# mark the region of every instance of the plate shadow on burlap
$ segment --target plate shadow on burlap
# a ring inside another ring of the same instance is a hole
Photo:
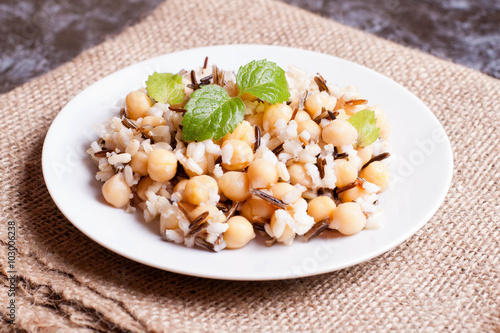
[[[4,135],[0,145],[2,221],[15,220],[18,226],[17,247],[18,292],[16,297],[18,330],[45,332],[76,330],[123,332],[128,331],[208,332],[212,331],[235,332],[266,331],[284,332],[364,331],[499,331],[500,233],[498,214],[498,179],[500,82],[477,72],[380,39],[278,2],[262,0],[248,2],[241,0],[232,1],[172,0],[164,3],[148,18],[113,39],[87,51],[59,68],[0,97],[0,109],[4,119]],[[376,70],[402,84],[424,101],[439,119],[450,138],[454,154],[454,175],[450,191],[438,212],[419,232],[395,249],[360,265],[315,277],[286,281],[260,282],[233,282],[189,277],[152,268],[121,257],[90,240],[65,219],[51,199],[43,182],[41,160],[43,139],[53,119],[67,102],[93,82],[119,69],[150,57],[193,47],[236,43],[258,43],[298,47],[339,56]],[[6,257],[1,255],[3,289],[0,293],[0,304],[8,304],[7,289]],[[7,234],[5,227],[0,232],[2,253],[6,253]],[[8,331],[6,309],[1,307],[3,326]]]

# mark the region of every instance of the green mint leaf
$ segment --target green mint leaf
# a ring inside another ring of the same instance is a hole
[[[182,82],[182,78],[180,75],[169,73],[159,73],[155,72],[147,78],[146,84],[148,96],[161,103],[177,104],[183,102],[184,98],[184,85]]]
[[[237,85],[241,94],[248,93],[272,104],[288,101],[290,96],[289,89],[285,74],[285,71],[275,64],[275,63],[265,60],[252,61],[246,65],[239,68],[236,79]]]
[[[380,130],[376,125],[376,120],[374,111],[365,109],[358,112],[351,116],[348,120],[356,129],[358,132],[358,138],[357,145],[360,147],[364,147],[369,145],[376,141],[379,135]]]
[[[240,98],[236,97],[231,98],[228,94],[225,89],[217,85],[207,85],[191,93],[191,98],[185,106],[186,112],[182,121],[183,129],[183,139],[187,141],[201,141],[209,139],[213,137],[215,142],[230,132],[233,132],[237,125],[243,121],[245,106],[243,102]]]

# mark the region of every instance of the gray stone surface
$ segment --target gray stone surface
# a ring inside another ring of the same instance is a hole
[[[442,1],[420,0],[373,0],[369,1],[357,0],[282,0],[292,4],[388,39],[426,51],[441,57],[453,60],[496,77],[500,77],[500,0],[446,0]],[[76,0],[72,1],[52,0],[0,0],[0,92],[6,92],[36,76],[44,73],[73,58],[85,49],[101,42],[107,37],[115,35],[128,25],[135,23],[154,9],[162,0],[124,0],[120,1]]]

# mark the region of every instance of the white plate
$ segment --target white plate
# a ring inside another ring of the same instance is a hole
[[[416,97],[400,85],[380,74],[357,64],[327,55],[298,49],[256,45],[231,45],[201,48],[172,53],[144,61],[111,74],[87,88],[66,105],[53,122],[45,139],[42,161],[44,177],[51,196],[64,215],[79,229],[96,242],[119,254],[136,261],[165,270],[195,276],[235,280],[271,280],[301,277],[334,271],[366,261],[393,248],[410,237],[430,219],[444,200],[452,177],[452,154],[449,141],[441,125],[431,111]],[[160,240],[157,223],[146,225],[138,215],[132,215],[104,204],[100,190],[101,184],[94,179],[96,169],[85,151],[96,137],[92,126],[118,113],[116,102],[132,90],[142,87],[148,75],[156,71],[176,72],[183,68],[190,69],[201,66],[206,55],[210,62],[222,68],[235,70],[252,60],[266,58],[286,69],[290,63],[306,70],[310,75],[319,72],[330,82],[344,86],[350,84],[357,85],[363,97],[382,106],[392,127],[395,160],[391,167],[393,181],[390,190],[381,195],[380,206],[385,210],[387,221],[383,228],[375,230],[365,230],[354,236],[341,237],[332,232],[308,243],[298,240],[292,246],[276,245],[267,249],[261,242],[254,242],[240,250],[227,250],[217,253],[188,248]]]

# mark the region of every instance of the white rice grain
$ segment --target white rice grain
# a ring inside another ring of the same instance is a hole
[[[226,144],[222,149],[221,153],[222,161],[225,164],[230,164],[231,159],[233,155],[233,149],[232,145],[228,144]]]
[[[113,165],[117,165],[119,163],[125,164],[131,161],[131,155],[128,153],[120,153],[122,154],[111,155],[108,159],[109,164]]]
[[[140,142],[138,140],[134,139],[132,139],[129,143],[125,150],[125,152],[131,155],[132,156],[136,155],[135,154],[138,150],[140,146]]]
[[[285,163],[283,162],[279,162],[276,164],[277,168],[278,174],[281,179],[286,182],[290,180],[290,175],[287,168]],[[280,155],[282,155],[281,153]],[[280,157],[281,159],[281,156]]]

